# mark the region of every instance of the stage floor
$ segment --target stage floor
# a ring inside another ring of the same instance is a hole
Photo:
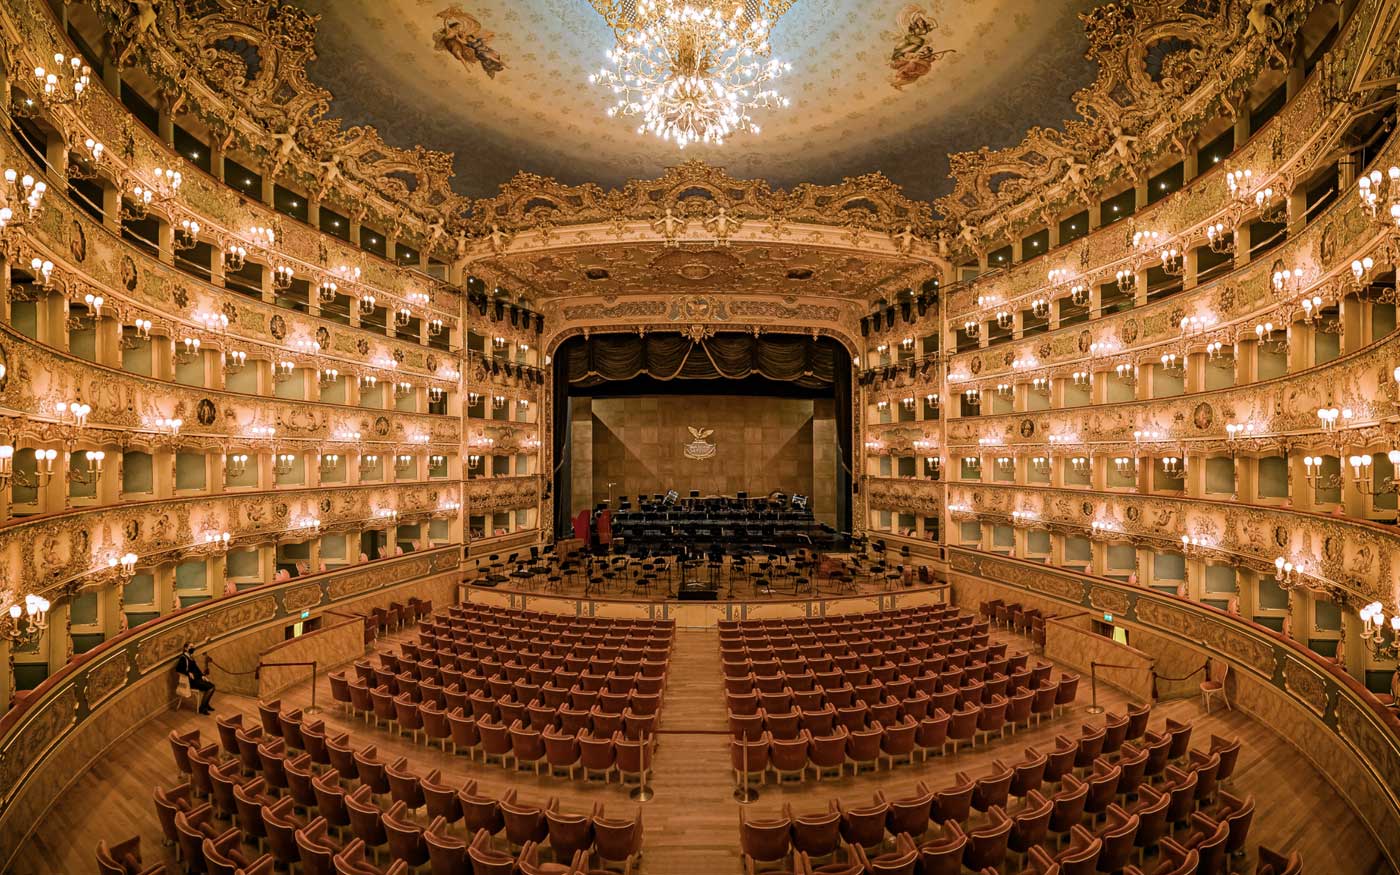
[[[883,580],[858,580],[844,586],[824,579],[795,590],[791,583],[780,581],[761,588],[752,574],[746,579],[736,575],[718,582],[715,600],[750,602],[822,601],[853,597],[870,598],[944,588],[946,584],[889,585]],[[668,585],[665,581],[649,586],[638,586],[623,578],[595,587],[584,581],[565,580],[558,586],[527,582],[504,584],[493,587],[474,586],[470,577],[466,580],[468,592],[489,592],[510,593],[525,596],[550,597],[588,601],[615,601],[657,603],[679,600],[679,580]],[[701,582],[707,582],[708,578],[702,575]]]

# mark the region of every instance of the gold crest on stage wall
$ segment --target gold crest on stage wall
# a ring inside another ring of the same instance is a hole
[[[687,427],[692,436],[693,440],[684,445],[683,450],[686,457],[691,459],[700,460],[708,459],[714,456],[717,450],[717,445],[707,440],[714,430],[692,427]]]

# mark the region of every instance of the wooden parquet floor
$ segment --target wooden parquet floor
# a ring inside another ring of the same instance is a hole
[[[655,798],[644,805],[645,847],[640,872],[658,875],[728,875],[742,871],[738,846],[739,805],[733,799],[717,631],[679,630],[660,725],[654,780]],[[1256,795],[1258,804],[1250,835],[1250,853],[1239,870],[1253,871],[1254,849],[1261,842],[1281,851],[1301,850],[1307,872],[1352,875],[1391,872],[1373,839],[1351,809],[1299,754],[1269,728],[1233,711],[1205,715],[1197,698],[1165,702],[1154,708],[1151,726],[1158,727],[1166,716],[1194,722],[1193,742],[1204,747],[1211,733],[1242,736],[1244,743],[1231,789]],[[153,785],[178,783],[166,736],[170,729],[199,727],[208,741],[218,739],[214,719],[183,712],[164,712],[115,745],[108,759],[81,774],[23,846],[11,871],[18,875],[94,872],[94,846],[100,837],[114,842],[139,833],[148,863],[165,855],[151,799]],[[935,787],[951,783],[956,770],[978,775],[989,770],[994,759],[1019,760],[1027,744],[1050,748],[1057,733],[1076,733],[1081,721],[1098,719],[1084,713],[1090,692],[1081,684],[1078,706],[1064,717],[952,756],[856,777],[763,786],[750,812],[757,816],[773,815],[786,803],[803,812],[824,809],[829,799],[868,801],[877,789],[897,797],[922,780]],[[420,774],[440,767],[445,781],[455,784],[474,778],[486,792],[499,793],[513,786],[523,799],[541,801],[557,795],[564,810],[586,811],[598,801],[614,812],[637,808],[621,785],[552,779],[473,762],[373,727],[334,709],[324,675],[316,693],[329,729],[350,731],[358,745],[376,743],[382,760],[408,756]],[[257,722],[255,701],[219,694],[214,705],[223,714],[238,709]],[[311,696],[305,684],[282,697],[286,706],[306,706]],[[1100,690],[1100,703],[1121,712],[1125,698],[1111,690]]]

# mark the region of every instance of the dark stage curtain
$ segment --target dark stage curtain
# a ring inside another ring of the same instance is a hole
[[[572,463],[571,420],[572,407],[566,381],[567,366],[561,355],[554,359],[553,434],[552,442],[554,465],[552,480],[554,491],[554,530],[556,539],[570,537],[572,533],[570,511],[572,505],[571,496],[572,479],[569,475]]]
[[[806,387],[831,387],[837,376],[837,346],[827,341],[792,335],[755,337],[737,333],[720,335],[697,342],[677,334],[629,335],[602,335],[569,345],[565,356],[566,378],[570,385],[585,387],[609,381],[628,380],[643,374],[662,380],[687,379],[740,379],[756,374],[771,379],[791,382]]]
[[[849,352],[834,340],[793,334],[755,336],[728,332],[697,342],[678,334],[629,335],[605,334],[589,338],[575,337],[561,345],[554,356],[554,485],[556,538],[572,530],[569,516],[572,451],[570,440],[571,390],[579,394],[607,394],[580,391],[611,382],[625,383],[643,376],[662,381],[699,380],[741,380],[756,376],[812,389],[830,390],[834,399],[838,448],[836,516],[838,530],[848,533],[851,529],[853,370]],[[723,387],[715,384],[713,391],[722,393]]]

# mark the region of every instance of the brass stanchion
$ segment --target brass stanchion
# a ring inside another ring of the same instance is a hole
[[[1100,714],[1104,713],[1105,709],[1097,703],[1097,679],[1096,670],[1099,664],[1091,661],[1091,705],[1086,709],[1088,714]]]
[[[647,755],[649,751],[654,734],[650,739],[643,737],[641,751],[641,774],[639,786],[633,789],[629,795],[632,800],[640,802],[650,801],[654,796],[654,789],[647,784],[648,768]]]
[[[740,741],[742,746],[741,755],[741,785],[734,790],[733,799],[742,804],[747,804],[755,801],[760,797],[757,789],[750,787],[748,783],[748,776],[749,772],[747,767],[748,753],[747,735],[742,735]]]

